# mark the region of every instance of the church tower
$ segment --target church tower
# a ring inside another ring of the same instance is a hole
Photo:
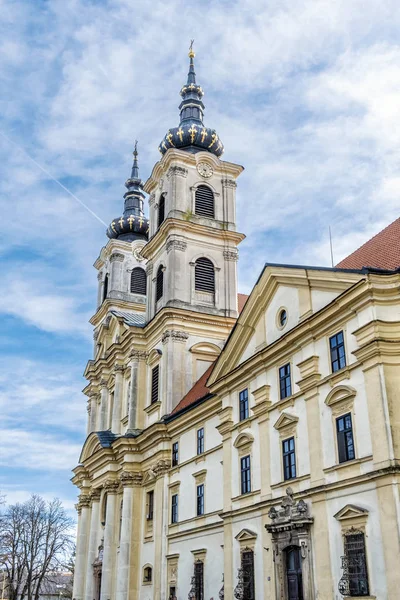
[[[147,321],[151,320],[163,307],[175,308],[233,318],[237,318],[237,246],[245,236],[236,231],[236,216],[235,212],[236,180],[243,170],[241,166],[221,160],[223,145],[216,131],[205,126],[203,122],[203,89],[196,81],[193,48],[189,50],[190,61],[187,82],[181,89],[180,120],[179,126],[168,130],[159,147],[162,157],[155,166],[143,189],[149,194],[150,216],[149,241],[141,253],[147,260]]]

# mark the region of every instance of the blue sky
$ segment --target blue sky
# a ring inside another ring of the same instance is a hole
[[[36,1],[0,0],[0,169],[0,200],[2,207],[0,245],[3,291],[0,297],[0,488],[12,503],[34,492],[60,497],[71,510],[76,493],[69,479],[85,435],[86,411],[82,373],[92,351],[92,334],[88,320],[95,309],[97,278],[92,266],[106,240],[104,227],[23,154],[22,148],[107,223],[121,212],[124,182],[129,174],[134,140],[139,140],[141,174],[144,180],[159,157],[157,146],[168,128],[178,124],[179,91],[187,72],[187,51],[190,39],[195,39],[197,81],[205,88],[205,124],[216,128],[225,146],[225,159],[245,165],[238,187],[238,228],[248,236],[240,249],[239,273],[240,291],[249,292],[265,261],[330,265],[328,226],[332,228],[335,257],[338,261],[399,215],[400,168],[399,137],[400,107],[400,10],[398,0],[236,0],[190,2],[183,0]]]

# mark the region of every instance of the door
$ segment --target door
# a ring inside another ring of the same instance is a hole
[[[301,559],[300,548],[297,546],[293,546],[286,549],[286,564],[287,586],[287,600],[303,600],[302,572],[301,565]]]

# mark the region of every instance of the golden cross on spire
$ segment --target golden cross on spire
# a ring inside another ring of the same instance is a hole
[[[179,128],[177,132],[177,134],[179,138],[181,143],[182,143],[183,139],[184,130],[180,127]]]
[[[189,49],[189,55],[188,53],[189,58],[194,58],[195,56],[195,52],[193,50],[193,46],[194,40],[191,40],[190,46]]]
[[[191,127],[188,131],[191,135],[191,143],[193,143],[197,132],[197,130],[194,124],[193,123]]]
[[[118,222],[121,228],[123,228],[124,224],[124,219],[125,218],[121,217]]]
[[[204,126],[201,132],[201,142],[204,143],[204,141],[208,134],[207,135],[207,131],[205,127]]]
[[[173,135],[170,130],[168,134],[166,137],[166,138],[170,144],[171,146],[175,146],[174,145],[172,141]]]
[[[134,223],[135,219],[133,215],[131,214],[127,219],[128,222],[130,226],[130,230],[132,230],[132,224]]]

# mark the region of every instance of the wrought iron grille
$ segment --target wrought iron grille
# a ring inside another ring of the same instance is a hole
[[[343,573],[342,578],[340,579],[338,588],[340,593],[344,596],[369,596],[369,591],[368,576],[367,569],[365,547],[365,541],[363,533],[350,534],[345,536],[345,555],[341,557]]]
[[[196,561],[194,567],[194,578],[195,600],[204,600],[204,566],[202,561]]]

